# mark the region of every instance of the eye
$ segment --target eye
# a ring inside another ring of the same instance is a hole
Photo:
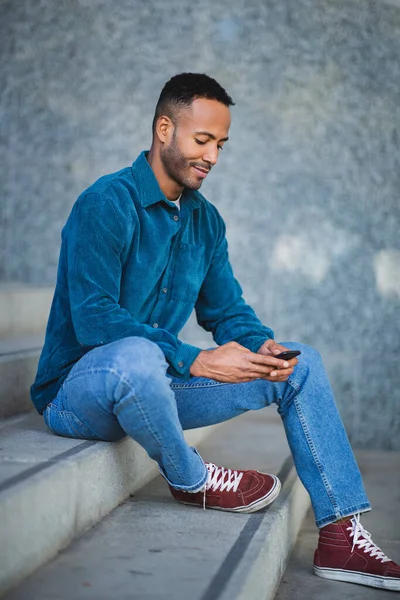
[[[223,150],[224,147],[220,145],[218,145],[218,150]]]
[[[205,141],[201,141],[201,140],[195,138],[196,143],[200,145],[205,145],[206,143]]]

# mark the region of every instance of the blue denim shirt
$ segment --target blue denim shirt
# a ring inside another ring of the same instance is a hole
[[[181,211],[164,196],[143,151],[131,167],[101,178],[81,194],[74,205],[63,231],[56,287],[36,379],[31,389],[32,400],[40,414],[55,396],[72,367],[84,354],[96,347],[129,336],[141,336],[153,341],[161,348],[169,364],[169,372],[177,377],[190,378],[190,367],[201,349],[180,341],[177,336],[195,307],[198,322],[204,329],[211,332],[216,343],[221,345],[233,340],[256,352],[265,340],[273,337],[273,332],[259,321],[251,307],[243,301],[241,288],[235,278],[229,261],[224,223],[216,208],[198,192],[185,189],[181,198]]]

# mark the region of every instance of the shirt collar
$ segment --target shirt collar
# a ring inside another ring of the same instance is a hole
[[[142,151],[133,164],[131,169],[134,178],[138,183],[138,189],[140,197],[140,203],[145,208],[159,202],[163,202],[170,204],[161,190],[157,180],[151,167],[147,160],[148,151]],[[194,209],[199,207],[201,203],[201,195],[195,191],[185,188],[182,193],[181,202],[184,201],[188,208]]]

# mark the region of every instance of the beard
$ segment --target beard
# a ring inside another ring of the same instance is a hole
[[[191,162],[183,155],[178,145],[176,138],[176,131],[175,129],[171,143],[167,148],[163,147],[160,154],[163,165],[169,177],[182,186],[189,189],[196,190],[200,188],[202,183],[202,179],[198,179],[191,171],[191,167],[197,164],[196,162]]]

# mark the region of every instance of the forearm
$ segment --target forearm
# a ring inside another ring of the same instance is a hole
[[[214,314],[210,313],[210,318],[199,322],[203,328],[212,333],[213,337],[217,344],[222,345],[231,341],[235,341],[255,353],[265,341],[274,337],[273,331],[269,328],[264,326],[257,317],[253,309],[239,296],[234,303],[228,306],[221,307],[218,313]]]
[[[234,341],[255,353],[267,339],[271,339],[274,335],[272,330],[261,323],[254,311],[244,300],[242,294],[242,288],[234,276],[228,255],[226,240],[224,236],[225,229],[224,224],[220,223],[221,227],[220,238],[211,264],[203,284],[195,307],[198,323],[206,330],[211,332],[216,342],[220,345]]]

